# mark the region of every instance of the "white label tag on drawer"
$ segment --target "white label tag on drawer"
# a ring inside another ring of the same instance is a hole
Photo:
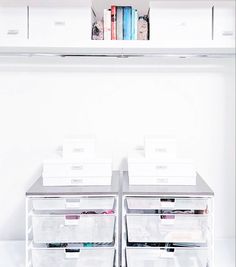
[[[160,257],[163,258],[173,258],[174,256],[174,249],[161,249],[160,252]]]
[[[71,185],[79,185],[83,184],[83,179],[81,178],[74,178],[72,179],[71,180]]]
[[[164,225],[174,225],[175,221],[175,215],[162,215],[160,216],[161,224]]]
[[[65,258],[68,259],[75,259],[79,258],[80,253],[80,249],[66,249],[65,252]]]
[[[65,206],[67,209],[72,208],[80,208],[81,204],[80,199],[76,199],[75,201],[69,200],[65,200]]]
[[[65,225],[68,226],[75,226],[79,224],[80,216],[78,215],[66,215],[65,218]]]
[[[73,151],[75,153],[84,153],[85,152],[84,148],[78,147],[76,148],[74,148]]]
[[[175,199],[160,199],[160,206],[163,208],[174,208],[175,206]]]

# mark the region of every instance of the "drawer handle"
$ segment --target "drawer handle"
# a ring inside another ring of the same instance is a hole
[[[175,199],[160,199],[160,204],[162,208],[174,208],[175,206]]]
[[[155,152],[158,153],[156,152],[161,153],[166,153],[167,151],[167,149],[165,148],[155,148]]]
[[[65,258],[68,259],[73,259],[78,258],[80,253],[80,249],[65,249]]]
[[[166,225],[173,225],[175,222],[175,215],[162,215],[160,216],[161,222],[161,224]]]
[[[78,225],[80,218],[80,216],[78,215],[66,215],[65,218],[65,226],[71,226]]]
[[[65,26],[66,24],[66,22],[64,21],[55,21],[54,24],[56,26]]]
[[[19,34],[19,30],[13,29],[7,31],[7,35],[18,35]]]
[[[81,205],[80,200],[73,201],[69,201],[67,200],[65,204],[65,205],[67,209],[72,208],[80,208]]]
[[[163,258],[172,258],[174,257],[175,249],[173,248],[166,249],[162,248],[160,250],[160,257]]]
[[[159,170],[166,170],[168,167],[165,165],[156,165],[156,169]]]
[[[77,179],[73,178],[75,179],[71,179],[71,184],[74,185],[78,185],[83,184],[83,179]]]
[[[83,170],[83,165],[73,165],[72,167],[71,165],[71,170],[77,171],[78,170]]]
[[[73,152],[78,153],[84,153],[85,149],[84,151],[84,148],[75,148],[74,147]]]

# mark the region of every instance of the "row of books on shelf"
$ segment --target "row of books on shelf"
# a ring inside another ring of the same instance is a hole
[[[101,21],[97,21],[93,24],[92,39],[97,40],[148,40],[149,30],[148,16],[138,16],[138,10],[130,6],[117,6],[113,5],[110,9],[104,9],[104,16]]]

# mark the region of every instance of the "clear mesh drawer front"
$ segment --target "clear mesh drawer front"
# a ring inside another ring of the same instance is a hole
[[[32,255],[33,267],[113,267],[114,261],[114,249],[104,248],[99,249],[81,249],[77,251],[72,251],[61,249],[32,249]]]
[[[71,243],[96,242],[109,243],[113,242],[114,231],[115,217],[114,215],[79,215],[81,216],[73,215],[66,216],[60,215],[55,216],[47,215],[37,215],[32,218],[33,228],[33,239],[35,243]]]
[[[126,248],[127,262],[127,267],[210,267],[210,263],[208,261],[208,254],[207,249],[193,248],[176,248],[168,251],[164,249],[155,248]]]
[[[186,242],[203,243],[207,241],[207,234],[208,218],[207,216],[193,215],[127,215],[127,223],[128,241],[131,242]]]

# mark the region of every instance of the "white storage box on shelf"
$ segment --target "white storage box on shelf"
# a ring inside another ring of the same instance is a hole
[[[72,137],[69,137],[64,139],[63,144],[63,158],[65,159],[69,159],[94,158],[95,156],[95,138],[93,137],[85,137],[76,136]]]
[[[54,159],[45,161],[43,167],[43,184],[46,186],[62,186],[85,185],[110,185],[112,176],[112,159],[100,159],[96,158],[94,159],[74,160],[70,160],[66,161],[61,158],[58,159]]]
[[[129,181],[130,185],[196,185],[196,170],[193,161],[188,159],[159,160],[157,159],[148,159],[138,156],[140,157],[129,157],[128,161]]]
[[[94,19],[94,15],[93,11],[91,7],[91,1],[84,0],[80,0],[76,4],[74,0],[70,5],[70,3],[62,5],[58,4],[51,5],[47,4],[43,5],[39,3],[36,5],[31,4],[29,11],[29,39],[36,42],[41,42],[45,40],[48,42],[58,43],[62,42],[71,44],[76,43],[79,41],[86,41],[91,40],[91,27]]]
[[[150,40],[158,41],[169,44],[173,46],[177,45],[179,43],[183,45],[192,45],[204,43],[204,44],[212,42],[212,6],[214,5],[209,2],[201,1],[156,1],[151,1],[150,4]]]
[[[156,267],[160,266],[171,267],[204,267],[209,266],[209,259],[210,257],[207,248],[193,248],[186,247],[182,248],[168,248],[170,249],[162,248],[126,248],[127,262],[127,267]]]
[[[166,159],[171,159],[176,158],[177,153],[177,149],[176,140],[173,138],[164,138],[153,136],[146,136],[145,139],[145,157],[147,158]]]
[[[226,46],[234,47],[235,45],[235,37],[236,39],[235,32],[235,1],[215,1],[214,4],[214,33],[213,38],[215,43],[219,45]]]
[[[9,41],[17,41],[26,40],[27,38],[27,27],[28,23],[27,16],[27,7],[21,6],[0,6],[0,40]]]
[[[91,249],[81,248],[77,249],[69,248],[64,249],[32,249],[32,261],[34,267],[54,267],[52,266],[61,267],[102,267],[110,267],[114,266],[114,256],[115,252],[114,248],[95,248]]]

